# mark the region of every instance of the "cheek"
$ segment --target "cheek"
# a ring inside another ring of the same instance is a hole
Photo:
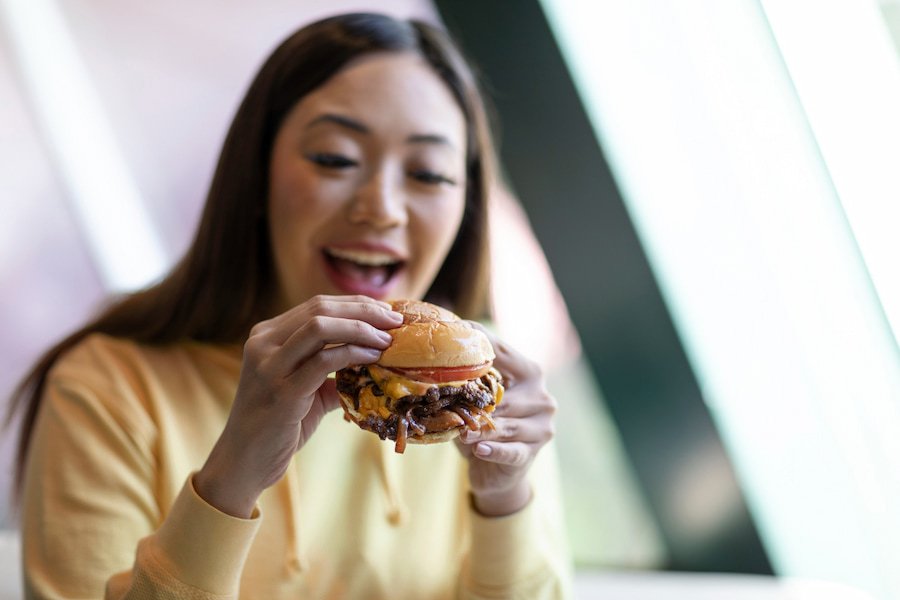
[[[311,193],[312,189],[310,178],[305,174],[303,169],[298,166],[293,168],[284,167],[274,168],[270,181],[269,209],[276,224],[279,223],[278,218],[289,218],[304,210],[309,198],[314,197]]]
[[[281,231],[292,239],[305,238],[337,215],[341,210],[342,193],[335,182],[324,180],[300,166],[290,171],[274,174],[270,184],[269,208],[271,225],[273,232]]]
[[[437,273],[455,239],[461,223],[464,209],[464,197],[460,196],[433,203],[427,204],[413,212],[411,223],[411,234],[415,239],[414,245],[421,260],[422,267],[431,271],[428,275],[433,278]]]
[[[293,272],[305,269],[304,265],[310,256],[310,249],[315,243],[315,236],[326,226],[334,211],[318,188],[316,180],[299,165],[294,168],[274,171],[270,182],[269,209],[269,225],[273,252],[281,270]]]

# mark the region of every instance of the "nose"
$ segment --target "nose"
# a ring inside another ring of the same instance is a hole
[[[381,229],[386,229],[406,224],[407,219],[406,204],[403,195],[402,187],[387,169],[381,169],[371,175],[357,191],[350,208],[349,220],[355,224],[366,224]]]

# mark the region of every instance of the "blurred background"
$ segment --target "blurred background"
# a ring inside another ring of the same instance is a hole
[[[339,11],[374,10],[441,23],[454,34],[477,67],[493,104],[506,185],[494,195],[495,306],[500,333],[543,365],[560,407],[557,439],[570,538],[583,598],[900,598],[900,277],[900,41],[900,2],[893,0],[669,0],[328,1],[0,0],[0,391],[4,404],[15,384],[43,349],[81,323],[110,296],[156,280],[181,255],[190,241],[226,128],[253,73],[277,42],[304,23]],[[15,429],[0,436],[0,579],[16,578],[15,517],[8,503]]]

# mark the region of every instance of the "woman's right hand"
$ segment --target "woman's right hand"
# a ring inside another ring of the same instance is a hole
[[[203,467],[194,477],[195,490],[204,500],[225,513],[244,518],[249,517],[260,494],[283,476],[294,453],[306,443],[326,413],[340,405],[333,380],[327,379],[328,374],[351,365],[374,363],[392,339],[384,330],[396,327],[402,322],[402,315],[391,310],[390,305],[364,296],[317,296],[276,317],[257,324],[251,331],[244,348],[243,361],[237,393],[226,426]]]

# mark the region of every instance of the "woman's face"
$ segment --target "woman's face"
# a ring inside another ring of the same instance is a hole
[[[363,294],[377,299],[422,297],[426,293],[451,247],[461,222],[465,203],[465,119],[449,90],[420,57],[409,53],[379,53],[357,59],[303,99],[289,112],[274,142],[270,167],[269,224],[278,285],[280,309],[285,310],[317,294]]]

